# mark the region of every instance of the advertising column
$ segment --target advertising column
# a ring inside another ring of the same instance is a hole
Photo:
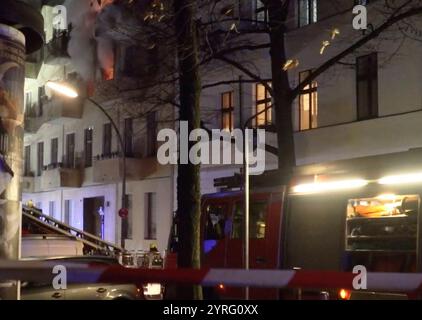
[[[0,259],[6,259],[10,260],[19,259],[20,255],[21,209],[21,190],[23,147],[23,117],[24,87],[25,37],[19,30],[6,25],[0,24]],[[0,283],[0,299],[16,299],[18,294],[16,283]]]

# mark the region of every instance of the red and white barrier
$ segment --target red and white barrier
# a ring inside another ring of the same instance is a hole
[[[353,279],[358,275],[347,272],[288,270],[272,270],[254,269],[250,270],[234,269],[202,269],[198,270],[186,269],[141,269],[127,268],[120,266],[109,266],[74,263],[61,263],[66,269],[67,283],[160,283],[199,284],[205,286],[214,286],[222,284],[226,286],[241,287],[284,288],[317,288],[332,289],[336,288],[353,289]],[[58,265],[58,261],[10,261],[0,260],[0,281],[15,280],[45,282],[51,281],[58,274],[53,274],[53,267]],[[409,293],[422,291],[422,274],[412,273],[367,273],[367,290],[383,292],[402,292]]]

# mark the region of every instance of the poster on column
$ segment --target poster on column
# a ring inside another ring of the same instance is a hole
[[[21,208],[21,186],[23,147],[23,108],[24,84],[25,40],[23,34],[11,27],[0,24],[0,258],[15,259],[19,258],[19,240]]]

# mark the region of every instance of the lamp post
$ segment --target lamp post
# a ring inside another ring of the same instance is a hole
[[[124,248],[125,246],[125,239],[127,235],[128,223],[127,218],[128,212],[126,200],[126,159],[125,146],[123,138],[117,125],[113,119],[107,111],[97,102],[91,98],[86,99],[99,109],[107,118],[110,122],[115,131],[118,138],[118,142],[120,146],[121,155],[122,159],[122,188],[121,203],[121,207],[118,213],[121,218],[121,247]],[[46,84],[49,88],[58,93],[67,97],[72,98],[76,98],[79,96],[75,89],[63,84],[51,81],[48,81]]]

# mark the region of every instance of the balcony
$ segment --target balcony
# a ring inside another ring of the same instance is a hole
[[[45,123],[51,122],[54,123],[59,123],[68,119],[81,119],[83,111],[84,98],[80,97],[74,99],[58,96],[54,96],[50,99],[45,99],[38,104],[31,107],[25,114],[25,131],[31,133],[37,132],[40,127]]]
[[[43,171],[41,176],[40,187],[42,191],[53,190],[59,188],[76,188],[81,187],[82,183],[82,169],[78,168],[65,167],[61,162],[56,164],[51,164],[45,167]]]
[[[70,39],[69,35],[67,31],[62,31],[59,33],[55,34],[53,38],[44,46],[44,63],[51,65],[67,65],[70,61],[70,57],[67,52],[69,40]]]
[[[115,183],[122,180],[122,158],[115,154],[114,157],[102,157],[98,156],[94,159],[93,168],[93,181],[96,183]],[[142,180],[158,171],[159,165],[156,157],[152,157],[148,158],[126,158],[126,180]]]
[[[22,192],[25,193],[32,193],[36,191],[35,184],[35,176],[33,172],[29,172],[24,174],[22,182]]]

